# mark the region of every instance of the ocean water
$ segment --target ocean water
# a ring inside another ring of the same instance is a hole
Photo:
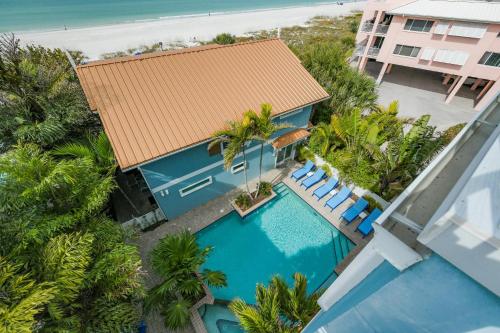
[[[203,267],[215,270],[222,270],[227,276],[228,287],[211,289],[215,299],[226,301],[239,297],[250,303],[255,304],[255,287],[257,283],[267,284],[271,277],[278,273],[292,284],[294,272],[300,272],[308,278],[308,291],[312,292],[320,287],[326,287],[325,282],[332,283],[336,276],[333,271],[336,266],[349,252],[355,246],[352,242],[284,184],[280,183],[274,189],[277,197],[243,219],[234,211],[230,213],[196,234],[200,246],[213,246],[213,250]],[[305,195],[311,195],[310,191]]]
[[[247,11],[270,8],[277,8],[320,4],[326,1],[283,0],[154,0],[0,0],[0,32],[42,30],[59,30],[59,29],[112,24],[145,20],[157,19],[170,16],[201,15],[215,14],[229,12]]]

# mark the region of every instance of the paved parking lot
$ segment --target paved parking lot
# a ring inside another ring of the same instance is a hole
[[[453,99],[450,104],[445,104],[446,92],[449,86],[445,86],[441,84],[441,74],[436,72],[420,70],[394,65],[390,74],[386,74],[382,82],[378,87],[379,93],[379,104],[387,105],[394,100],[399,100],[400,116],[405,117],[417,118],[423,115],[427,114],[431,115],[430,123],[438,128],[438,130],[442,130],[459,123],[466,123],[478,112],[473,109],[474,103],[474,97],[477,92],[472,92],[469,87],[464,85]],[[366,72],[376,78],[381,68],[381,63],[369,62],[366,67]]]

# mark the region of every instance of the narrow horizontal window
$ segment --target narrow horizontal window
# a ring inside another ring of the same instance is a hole
[[[488,65],[486,66],[500,67],[500,53],[489,52],[485,52],[481,59],[479,60],[479,64]]]
[[[245,162],[241,162],[236,164],[231,167],[231,173],[235,174],[240,172],[244,170],[246,166],[246,164]]]
[[[183,197],[189,194],[199,190],[211,184],[212,184],[213,180],[212,181],[212,176],[210,176],[190,185],[185,187],[181,189],[179,189],[180,196]]]
[[[280,116],[280,119],[284,119],[295,115],[301,112],[303,110],[301,109],[294,111],[284,114]]]
[[[405,30],[410,31],[425,32],[429,32],[435,21],[425,20],[411,19],[407,19],[404,29]]]
[[[421,48],[419,47],[403,45],[397,44],[395,48],[393,53],[397,55],[399,55],[411,57],[417,57],[418,54]]]

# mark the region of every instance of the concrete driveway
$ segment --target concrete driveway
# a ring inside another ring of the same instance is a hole
[[[471,91],[468,86],[464,85],[453,99],[450,104],[445,104],[446,93],[449,86],[442,85],[442,81],[440,73],[399,66],[394,65],[390,73],[385,75],[382,82],[378,88],[379,95],[378,104],[388,105],[392,100],[399,100],[399,115],[402,117],[418,118],[423,115],[430,114],[431,116],[430,124],[436,126],[437,130],[441,131],[456,124],[468,122],[478,112],[473,109],[474,105],[474,99],[476,92]],[[369,62],[366,67],[366,73],[376,78],[380,70],[382,63]]]

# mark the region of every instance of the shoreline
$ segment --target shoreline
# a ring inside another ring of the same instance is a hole
[[[168,43],[192,43],[198,41],[208,41],[220,33],[227,32],[237,35],[242,35],[253,31],[264,30],[296,25],[302,25],[314,16],[342,16],[363,8],[365,1],[345,3],[341,5],[333,4],[318,4],[309,6],[276,8],[236,12],[182,15],[143,20],[126,23],[61,30],[20,32],[16,33],[22,44],[39,44],[46,47],[56,47],[83,51],[90,60],[96,60],[106,53],[121,51],[146,45],[151,45],[159,42]]]

